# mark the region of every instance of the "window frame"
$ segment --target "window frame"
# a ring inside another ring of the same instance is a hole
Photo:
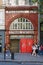
[[[31,23],[32,22],[24,18],[21,19],[21,21],[17,20],[21,18],[19,18],[13,21],[10,26],[9,28],[10,30],[34,30],[33,24]],[[21,27],[19,28],[19,25],[21,25]],[[22,20],[25,19],[25,21]],[[16,24],[16,27],[14,26]],[[29,24],[29,27],[27,25]],[[21,24],[22,24],[22,25]],[[27,26],[27,27],[26,27]]]

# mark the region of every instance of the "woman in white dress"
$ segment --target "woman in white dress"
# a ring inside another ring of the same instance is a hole
[[[32,55],[36,56],[36,50],[37,48],[35,44],[33,44],[32,49],[33,50]]]

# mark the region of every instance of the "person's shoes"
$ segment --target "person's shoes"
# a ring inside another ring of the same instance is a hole
[[[37,54],[33,55],[36,56],[36,55]]]
[[[34,55],[33,53],[32,56]]]

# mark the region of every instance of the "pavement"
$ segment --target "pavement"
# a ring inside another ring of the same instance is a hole
[[[6,65],[4,64],[9,65],[43,65],[43,54],[42,56],[37,54],[37,56],[32,56],[31,54],[27,53],[15,53],[14,56],[14,60],[11,60],[11,56],[10,59],[8,55],[6,55],[6,59],[0,59],[0,65]]]
[[[36,61],[43,62],[43,56],[38,55],[36,56],[32,56],[31,54],[27,53],[18,53],[20,54],[17,53],[15,54],[14,55],[15,60],[24,61]]]

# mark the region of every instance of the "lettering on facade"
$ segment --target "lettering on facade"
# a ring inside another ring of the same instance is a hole
[[[26,38],[33,38],[33,35],[10,35],[10,39],[15,39]]]
[[[9,34],[34,34],[34,31],[9,31]]]

